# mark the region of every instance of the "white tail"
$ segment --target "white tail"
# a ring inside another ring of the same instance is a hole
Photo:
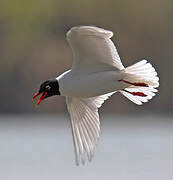
[[[139,105],[140,105],[145,102],[146,102],[152,98],[158,90],[156,89],[159,85],[159,79],[157,75],[157,73],[150,63],[147,62],[147,60],[143,60],[122,70],[122,74],[123,73],[125,77],[121,80],[119,81],[123,81],[125,83],[129,84],[129,87],[122,90],[120,92],[129,99],[133,102]]]

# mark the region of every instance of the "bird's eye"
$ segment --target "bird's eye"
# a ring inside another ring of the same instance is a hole
[[[52,88],[48,85],[47,84],[46,89],[50,89],[49,90]]]

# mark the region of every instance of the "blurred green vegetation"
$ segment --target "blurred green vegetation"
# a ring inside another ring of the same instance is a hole
[[[173,88],[172,81],[172,67],[173,63],[172,58],[172,35],[173,25],[172,21],[173,15],[173,1],[169,0],[153,0],[147,1],[133,0],[129,1],[121,0],[110,0],[106,1],[98,0],[42,0],[32,0],[28,1],[24,0],[0,0],[0,80],[1,84],[0,89],[0,113],[29,112],[49,112],[64,111],[63,98],[51,98],[40,105],[42,106],[39,110],[35,110],[31,101],[32,94],[36,91],[39,86],[40,82],[50,78],[56,77],[57,75],[70,68],[72,60],[71,51],[66,41],[65,36],[66,32],[72,27],[76,25],[93,25],[114,31],[114,35],[113,40],[117,47],[122,60],[125,65],[130,65],[143,58],[148,59],[156,68],[159,74],[161,84],[158,95],[152,101],[141,107],[137,107],[118,94],[113,96],[110,102],[106,102],[104,107],[104,112],[135,112],[138,110],[142,110],[166,112],[172,112],[173,102],[171,101]]]

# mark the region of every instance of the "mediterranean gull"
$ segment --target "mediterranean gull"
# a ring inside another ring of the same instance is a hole
[[[75,150],[76,164],[79,165],[79,163],[85,164],[86,158],[91,161],[98,141],[100,125],[98,110],[106,99],[107,99],[116,92],[120,92],[122,94],[134,103],[138,105],[141,105],[151,99],[155,94],[159,85],[159,79],[153,66],[146,60],[142,60],[133,65],[125,68],[121,61],[115,46],[110,38],[113,36],[113,32],[96,27],[90,26],[78,26],[70,29],[67,33],[67,39],[73,54],[73,61],[72,68],[54,79],[45,81],[41,84],[38,92],[33,97],[34,100],[38,95],[42,95],[37,102],[37,106],[44,99],[56,95],[64,96],[66,99],[67,108],[70,115],[73,138]]]

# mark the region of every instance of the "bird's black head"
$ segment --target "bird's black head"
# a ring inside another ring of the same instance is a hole
[[[41,95],[40,99],[37,101],[37,105],[41,103],[40,102],[44,99],[48,98],[48,97],[56,95],[60,95],[59,86],[59,84],[57,80],[55,79],[56,80],[51,80],[43,81],[45,82],[41,83],[40,88],[38,92],[38,93],[35,94],[32,99],[34,100],[37,96]]]

